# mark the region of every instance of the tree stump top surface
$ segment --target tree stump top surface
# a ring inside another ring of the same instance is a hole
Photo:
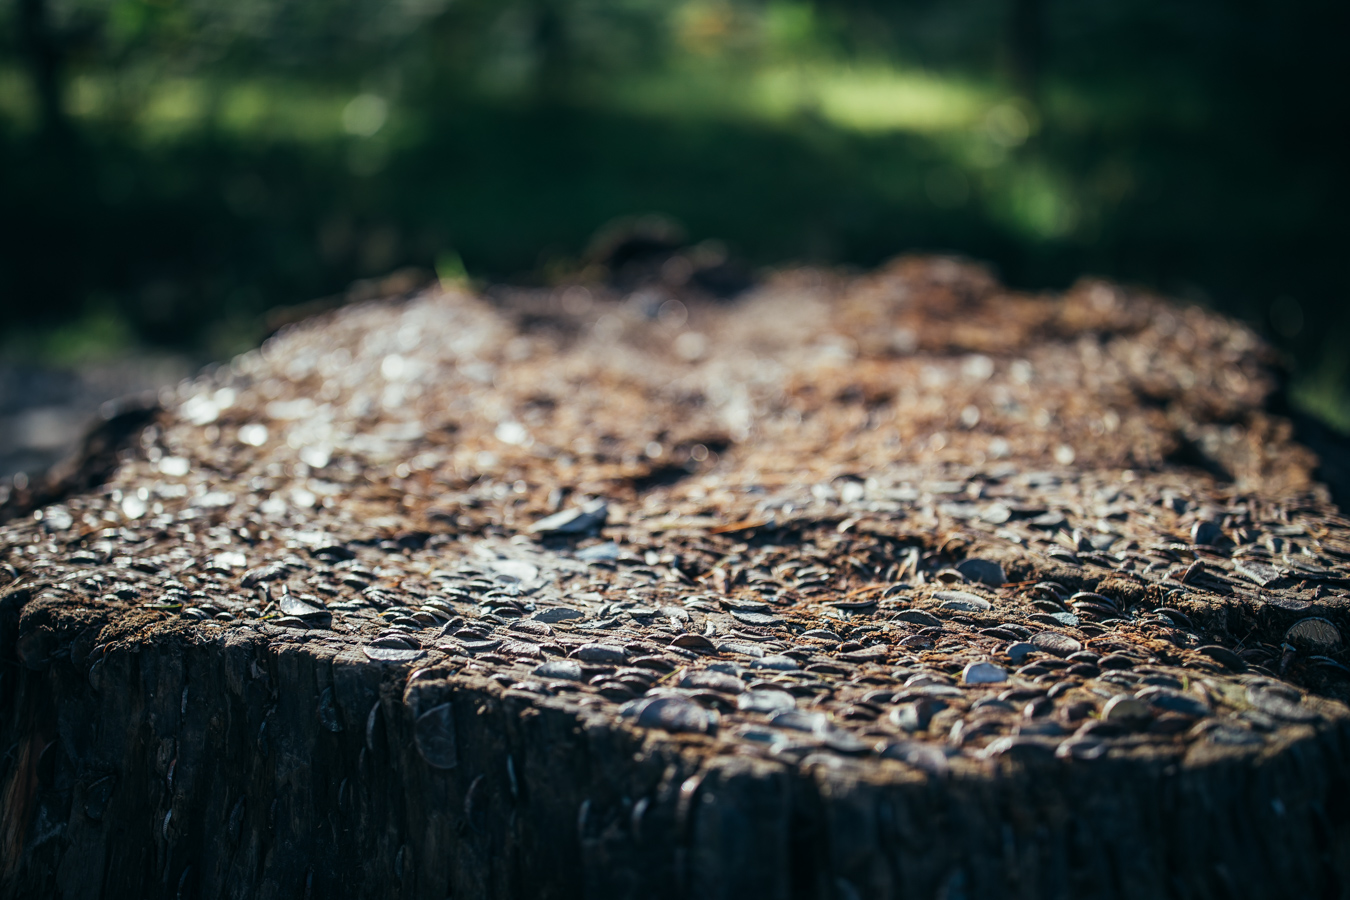
[[[1108,758],[1200,766],[1213,759],[1266,758],[1345,720],[1350,528],[1313,476],[1316,461],[1269,406],[1277,386],[1270,351],[1242,325],[1102,283],[1085,283],[1058,297],[1013,294],[976,267],[941,259],[907,259],[858,278],[811,270],[784,271],[734,303],[648,288],[626,296],[598,288],[499,291],[489,300],[454,291],[363,304],[287,329],[260,348],[179,387],[154,422],[132,439],[107,483],[0,527],[13,597],[23,593],[17,652],[31,668],[60,653],[87,668],[110,648],[171,633],[192,641],[227,641],[239,632],[403,672],[420,682],[467,679],[540,708],[562,709],[691,754],[845,766],[870,778],[998,777],[1006,762],[1074,766]],[[434,766],[448,750],[431,735],[416,749]]]

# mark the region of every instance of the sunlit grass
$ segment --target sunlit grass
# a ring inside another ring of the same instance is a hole
[[[1291,398],[1295,407],[1321,420],[1344,434],[1350,434],[1350,399],[1346,398],[1344,389],[1338,386],[1306,381],[1299,381],[1294,385]]]
[[[1302,374],[1294,380],[1290,391],[1291,399],[1295,406],[1327,423],[1345,434],[1350,434],[1350,395],[1346,392],[1347,370],[1350,366],[1350,361],[1342,354],[1333,352],[1324,356],[1324,362],[1316,370]]]
[[[19,68],[0,66],[0,121],[11,128],[26,131],[33,127],[37,118],[37,104],[28,77]]]
[[[1078,222],[1078,207],[1072,189],[1055,173],[1039,165],[1019,166],[1015,177],[998,184],[994,202],[996,211],[1015,230],[1030,237],[1045,240],[1061,238],[1072,234]]]
[[[1010,99],[1008,92],[960,78],[880,63],[863,66],[822,61],[802,64],[736,65],[723,61],[702,61],[676,65],[665,71],[624,79],[595,92],[600,103],[638,112],[676,117],[716,115],[779,123],[807,116],[844,130],[863,132],[901,132],[925,135],[946,135],[984,131],[989,113]]]
[[[879,65],[865,67],[815,65],[808,67],[776,67],[755,74],[751,96],[758,112],[774,118],[810,110],[834,126],[859,131],[900,131],[922,134],[942,134],[977,129],[984,114],[996,104],[997,96],[990,88],[977,86],[955,79]]]
[[[281,78],[228,80],[215,77],[152,78],[144,73],[86,73],[71,79],[66,96],[66,112],[79,124],[130,127],[132,134],[150,142],[194,139],[206,132],[247,140],[309,142],[327,142],[352,132],[344,127],[344,114],[358,93]],[[0,69],[0,118],[15,126],[30,124],[35,112],[26,78],[15,69]],[[360,136],[368,136],[381,129],[364,126]]]
[[[947,209],[966,208],[1000,223],[1019,236],[1042,242],[1072,237],[1083,220],[1084,205],[1095,201],[1042,160],[1015,152],[1042,127],[1038,111],[1008,87],[893,65],[874,64],[861,66],[814,62],[793,66],[739,67],[711,64],[626,80],[601,94],[601,104],[668,119],[715,117],[761,122],[774,128],[793,128],[809,120],[840,131],[876,135],[910,135],[927,140],[936,160],[931,170],[918,177],[926,192],[914,199]]]
[[[139,124],[149,133],[161,138],[170,138],[200,130],[207,115],[209,107],[206,87],[199,79],[179,79],[165,82],[153,95],[142,111]]]
[[[1055,240],[1074,234],[1080,207],[1067,180],[1041,163],[1021,159],[1014,153],[1040,126],[1036,111],[1006,88],[893,64],[848,65],[826,61],[797,64],[740,65],[705,60],[615,82],[590,93],[589,103],[603,109],[671,120],[706,117],[763,123],[767,127],[792,130],[812,121],[845,132],[910,134],[930,141],[937,160],[926,180],[928,200],[939,207],[979,209],[1017,234],[1037,240]],[[148,143],[188,140],[204,133],[255,143],[280,141],[310,144],[357,140],[352,156],[353,172],[378,170],[388,152],[384,143],[364,153],[362,143],[379,132],[382,142],[402,130],[415,129],[419,111],[402,109],[379,96],[281,78],[227,80],[202,77],[153,78],[146,73],[85,74],[72,80],[68,96],[69,113],[87,125],[121,125]],[[16,121],[31,115],[21,79],[11,71],[0,76],[0,115]]]

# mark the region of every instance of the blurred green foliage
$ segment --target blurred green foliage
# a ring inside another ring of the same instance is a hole
[[[1013,285],[1057,289],[1088,273],[1149,285],[1243,316],[1290,352],[1300,402],[1342,425],[1350,423],[1350,314],[1345,267],[1347,176],[1336,128],[1344,112],[1346,7],[1326,0],[1162,2],[1158,0],[504,0],[16,0],[0,10],[0,289],[7,353],[89,353],[102,334],[111,348],[159,344],[222,356],[260,337],[268,309],[340,292],[352,281],[409,266],[482,278],[545,281],[574,270],[591,234],[617,216],[660,211],[683,224],[691,240],[718,237],[751,262],[813,261],[869,265],[906,250],[954,251],[993,262]]]

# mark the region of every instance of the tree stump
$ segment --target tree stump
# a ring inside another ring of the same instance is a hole
[[[1249,330],[1213,314],[1092,281],[1056,297],[1014,294],[977,267],[943,259],[906,259],[857,278],[810,269],[779,272],[731,303],[674,283],[498,290],[486,299],[451,290],[351,307],[299,325],[175,390],[100,455],[104,484],[67,476],[66,493],[0,528],[1,894],[6,897],[629,897],[1204,898],[1344,896],[1350,884],[1350,677],[1344,645],[1350,530],[1276,405],[1279,384],[1271,352]]]

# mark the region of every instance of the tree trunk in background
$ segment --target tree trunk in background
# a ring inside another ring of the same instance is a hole
[[[38,103],[41,129],[49,136],[63,135],[68,127],[63,105],[62,56],[60,40],[52,23],[45,0],[18,0],[18,31],[20,55],[24,59]]]
[[[1046,49],[1044,0],[1012,0],[1008,29],[1008,45],[1014,79],[1023,93],[1033,101],[1037,100]]]

